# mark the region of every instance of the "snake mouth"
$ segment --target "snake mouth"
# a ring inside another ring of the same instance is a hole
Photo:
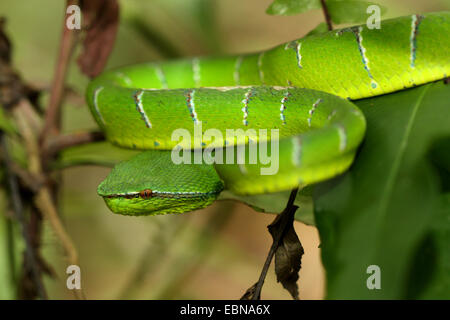
[[[217,193],[179,193],[175,194],[171,193],[157,193],[159,194],[152,193],[151,197],[145,199],[140,197],[140,192],[132,192],[134,193],[120,194],[114,194],[103,196],[103,198],[110,210],[117,214],[138,216],[149,215],[156,215],[170,213],[181,213],[201,209],[213,203],[217,197]]]
[[[147,189],[142,191],[136,192],[121,193],[111,194],[98,194],[103,197],[110,199],[115,198],[132,199],[136,199],[165,198],[178,198],[176,199],[185,198],[201,198],[210,196],[218,194],[218,192],[178,192],[158,191]]]

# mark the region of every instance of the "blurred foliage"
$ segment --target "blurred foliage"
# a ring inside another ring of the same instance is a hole
[[[23,243],[18,225],[14,223],[13,219],[4,214],[0,214],[0,293],[0,300],[11,299],[17,299],[18,295],[18,281],[20,277],[22,259],[21,255],[24,249]],[[0,212],[7,213],[7,205],[5,199],[5,195],[2,189],[0,189]],[[2,182],[2,178],[0,174],[0,182]]]
[[[1,130],[9,134],[16,133],[17,133],[17,131],[13,122],[8,119],[4,112],[3,108],[0,108],[0,130]]]
[[[352,23],[362,23],[366,21],[369,15],[366,11],[368,7],[372,5],[377,5],[380,9],[380,13],[382,17],[385,14],[387,10],[384,6],[380,6],[380,5],[374,2],[360,1],[338,0],[327,0],[326,4],[330,13],[331,19],[335,24]]]
[[[290,192],[292,191],[287,191],[275,193],[259,195],[242,196],[233,194],[229,191],[225,191],[220,195],[219,200],[222,198],[227,199],[234,199],[250,206],[256,211],[271,213],[278,213],[283,211],[289,198]],[[314,215],[312,195],[312,187],[306,187],[299,190],[296,198],[294,204],[299,207],[295,214],[295,220],[302,222],[308,225],[314,225]]]
[[[62,215],[70,232],[74,237],[81,256],[83,284],[89,298],[238,298],[249,284],[249,279],[256,279],[269,244],[265,228],[272,216],[255,213],[242,205],[237,210],[228,202],[220,202],[208,209],[186,215],[131,219],[111,214],[94,191],[108,171],[97,167],[71,167],[82,164],[110,166],[131,156],[135,151],[123,150],[106,143],[97,143],[65,150],[53,168],[62,170],[64,185],[59,199]],[[411,177],[391,181],[397,186],[385,194],[380,186],[383,175],[374,173],[391,154],[376,143],[368,143],[378,138],[377,125],[383,126],[388,141],[394,133],[405,127],[387,128],[407,119],[403,117],[422,88],[413,91],[366,100],[359,103],[373,127],[352,170],[342,177],[320,186],[315,196],[317,202],[314,208],[310,189],[302,190],[296,200],[301,202],[295,218],[309,224],[318,223],[323,241],[323,260],[328,272],[328,297],[401,297],[424,298],[448,297],[449,272],[449,193],[443,194],[438,189],[438,178],[448,176],[448,147],[435,147],[428,155],[431,163],[416,154],[417,167],[401,162],[401,170],[407,170]],[[320,1],[294,0],[188,0],[122,0],[121,5],[121,22],[115,46],[107,67],[190,55],[232,53],[257,50],[300,37],[316,26],[313,34],[327,30],[320,11]],[[14,47],[13,61],[25,80],[40,87],[48,88],[52,78],[65,9],[65,1],[43,0],[31,10],[29,1],[0,1],[0,13],[7,17],[9,34]],[[19,276],[20,256],[24,248],[20,237],[6,212],[6,201],[0,197],[0,298],[15,298],[14,281]],[[83,92],[88,81],[72,63],[67,82],[79,99],[67,99],[64,106],[63,132],[95,129],[96,125],[83,102]],[[303,259],[300,284],[300,298],[319,298],[323,296],[321,267],[314,258],[318,245],[315,229],[298,226],[303,244],[307,249]],[[45,257],[59,274],[57,279],[44,278],[51,297],[73,298],[65,287],[65,268],[62,251],[45,224],[42,244]],[[327,0],[330,13],[335,24],[361,21],[369,2]],[[386,14],[393,16],[417,12],[450,8],[449,0],[421,2],[380,0],[389,10]],[[280,194],[243,199],[256,209],[268,212],[281,212],[290,194]],[[382,262],[382,293],[369,292],[365,287],[366,265],[372,257]],[[289,297],[276,282],[272,271],[266,281],[263,298],[279,299]],[[416,133],[425,151],[434,141],[425,133],[443,119],[433,119]],[[429,93],[448,94],[439,86],[429,86],[426,96],[429,108],[437,108],[443,102]],[[27,159],[23,146],[12,138],[13,159],[25,168]],[[369,211],[381,196],[388,198],[386,210],[379,217]],[[394,116],[395,122],[385,123],[386,110],[401,104],[405,107]],[[394,210],[397,194],[410,199],[407,210]],[[11,133],[15,127],[0,113],[0,128]],[[301,16],[266,16],[263,11],[271,3],[267,13],[274,15],[288,15],[318,9]],[[429,193],[409,194],[405,190],[412,187]],[[48,95],[45,91],[40,102],[47,106]],[[427,203],[436,209],[424,214]],[[413,149],[410,142],[405,142],[407,153]],[[427,183],[418,183],[421,174]],[[373,227],[374,218],[380,225]],[[359,200],[349,201],[350,195]],[[310,229],[313,236],[305,237]]]
[[[366,11],[369,6],[373,5],[377,5],[380,9],[382,15],[386,12],[386,8],[374,2],[353,0],[326,0],[326,5],[332,21],[337,24],[350,23],[360,23],[365,22],[368,16]],[[267,10],[267,14],[278,15],[292,15],[302,13],[314,9],[321,9],[321,4],[320,0],[275,0],[269,7]]]
[[[307,36],[317,34],[323,33],[329,30],[326,23],[323,22],[319,24],[313,29],[309,32],[308,31]]]
[[[95,165],[107,167],[112,167],[121,161],[124,161],[141,152],[135,150],[119,148],[107,142],[99,142],[97,143],[92,143],[69,148],[62,151],[58,160],[53,164],[53,168],[57,169],[61,169],[78,165]]]
[[[302,13],[314,9],[320,9],[321,5],[320,0],[275,0],[268,8],[266,11],[268,14],[277,15],[290,15]]]
[[[322,243],[322,257],[327,273],[327,297],[333,299],[419,299],[425,297],[435,299],[449,299],[450,289],[447,272],[449,264],[448,229],[450,218],[450,205],[444,199],[443,181],[435,164],[442,162],[443,156],[438,153],[438,161],[430,161],[430,151],[438,139],[450,139],[450,118],[448,107],[450,96],[450,87],[442,82],[356,102],[366,116],[367,122],[366,138],[351,169],[342,176],[315,187],[315,216]],[[365,284],[368,276],[364,271],[373,263],[381,268],[381,290],[368,290]]]

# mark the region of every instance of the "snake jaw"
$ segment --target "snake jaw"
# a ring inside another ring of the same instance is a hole
[[[113,213],[129,215],[151,215],[186,212],[203,208],[211,204],[218,196],[224,188],[223,183],[218,176],[212,165],[183,164],[177,165],[171,161],[171,152],[148,150],[120,163],[116,166],[99,186],[97,192],[104,200]]]
[[[214,202],[218,198],[219,193],[200,194],[196,196],[188,195],[190,196],[185,197],[181,194],[162,194],[156,195],[153,192],[150,197],[142,198],[138,192],[134,195],[111,195],[103,196],[105,202],[112,212],[119,214],[140,216],[138,215],[159,215],[171,213],[182,213],[205,208]]]

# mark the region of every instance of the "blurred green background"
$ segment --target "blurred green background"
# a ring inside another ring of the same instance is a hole
[[[265,227],[274,219],[272,215],[258,213],[244,205],[231,202],[218,202],[206,209],[178,216],[128,217],[111,214],[96,192],[97,186],[111,169],[87,166],[63,170],[63,185],[60,196],[60,210],[65,224],[74,241],[79,253],[83,289],[88,299],[155,299],[159,298],[222,299],[237,299],[256,281],[271,243],[271,238]],[[318,10],[294,16],[271,16],[264,13],[272,0],[121,0],[121,20],[115,46],[106,68],[145,61],[161,60],[167,56],[138,32],[131,22],[136,17],[144,21],[147,27],[173,47],[172,52],[182,56],[200,55],[216,53],[239,53],[266,49],[277,44],[301,37],[323,20],[322,12]],[[6,31],[13,45],[13,63],[26,82],[43,87],[49,87],[53,76],[65,11],[65,0],[2,0],[0,4],[0,15],[7,18]],[[324,295],[324,271],[320,261],[319,237],[316,228],[296,222],[296,230],[305,249],[299,283],[301,299],[321,299]],[[66,133],[96,128],[82,97],[88,79],[80,73],[73,58],[67,83],[81,96],[67,99],[63,109],[63,128]],[[65,261],[62,249],[48,226],[44,226],[42,249],[46,258],[57,273],[57,278],[44,277],[50,298],[69,299],[74,297],[66,287]],[[380,0],[388,9],[386,18],[415,13],[450,9],[450,0]],[[290,299],[289,295],[276,281],[272,264],[262,294],[263,299]],[[48,96],[44,93],[42,102],[45,106]]]

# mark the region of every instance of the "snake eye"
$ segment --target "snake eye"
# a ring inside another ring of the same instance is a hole
[[[152,194],[152,190],[148,189],[144,189],[146,190],[139,191],[141,192],[139,193],[141,198],[146,199],[150,198]]]

